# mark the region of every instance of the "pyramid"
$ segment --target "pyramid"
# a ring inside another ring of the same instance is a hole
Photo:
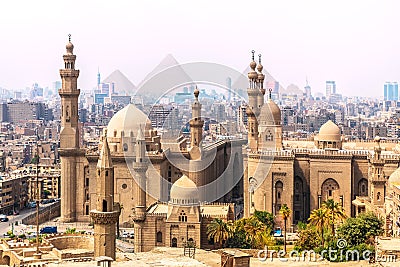
[[[180,63],[170,54],[169,54],[141,81],[137,87],[137,94],[142,95],[144,91],[146,95],[151,94],[153,98],[157,98],[164,94],[166,89],[172,88],[182,83],[191,82],[192,80],[190,77],[180,65]]]
[[[116,70],[110,74],[107,78],[103,80],[103,83],[114,83],[115,85],[115,92],[116,92],[121,95],[131,95],[136,91],[136,87],[120,70]]]

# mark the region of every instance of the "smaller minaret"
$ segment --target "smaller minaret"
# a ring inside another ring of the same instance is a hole
[[[136,206],[132,216],[134,223],[135,234],[134,247],[134,252],[143,252],[143,224],[146,217],[146,173],[148,166],[145,157],[146,150],[145,139],[141,129],[140,127],[136,138],[135,157],[136,155],[135,161],[133,165],[135,175],[135,179],[137,183],[136,200]]]
[[[103,142],[97,166],[97,170],[96,193],[97,195],[96,210],[92,210],[90,214],[94,224],[94,257],[107,256],[116,259],[116,224],[119,218],[120,212],[119,208],[114,204],[114,168],[112,164],[111,155],[107,140],[107,130],[103,137]]]
[[[370,162],[371,166],[371,170],[369,179],[370,191],[370,197],[373,205],[382,207],[384,205],[385,191],[386,180],[384,176],[383,170],[385,163],[384,158],[383,160],[381,156],[380,137],[376,136],[374,141],[376,142],[374,149],[374,154]]]
[[[246,110],[246,113],[248,117],[248,137],[249,149],[252,151],[256,151],[258,146],[258,124],[257,117],[259,113],[258,102],[258,96],[261,92],[257,87],[257,81],[258,75],[256,71],[255,71],[257,64],[254,60],[254,55],[255,51],[252,49],[252,60],[250,64],[251,71],[248,74],[249,84],[249,88],[247,89],[248,95],[248,106]]]
[[[261,63],[261,54],[259,54],[259,63],[257,67],[258,73],[257,82],[257,86],[259,90],[259,93],[257,97],[258,106],[259,110],[264,104],[264,96],[266,91],[264,88],[264,83],[265,75],[262,73],[263,67]]]
[[[204,123],[204,122],[201,117],[201,108],[202,106],[198,99],[199,93],[199,91],[196,85],[196,89],[194,91],[195,100],[192,105],[192,118],[190,121],[191,144],[191,147],[200,147],[202,139],[202,130]]]

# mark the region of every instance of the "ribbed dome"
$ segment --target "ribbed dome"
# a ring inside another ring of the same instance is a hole
[[[259,119],[259,124],[276,125],[282,124],[281,123],[281,111],[279,107],[273,100],[270,99],[262,106]]]
[[[341,141],[341,131],[339,127],[333,122],[330,120],[323,125],[321,127],[319,131],[318,138],[319,141]]]
[[[389,184],[393,183],[397,183],[400,184],[400,168],[398,168],[390,175],[389,180]]]
[[[174,204],[185,205],[189,205],[198,204],[199,202],[199,192],[197,187],[195,183],[191,180],[190,180],[188,176],[184,175],[176,181],[172,186],[170,192],[170,201]]]
[[[129,136],[131,131],[135,135],[138,131],[141,124],[142,126],[146,125],[147,130],[149,119],[143,112],[137,108],[132,104],[130,104],[125,107],[116,113],[111,119],[107,127],[107,137],[121,137],[121,132],[124,131],[124,136]]]

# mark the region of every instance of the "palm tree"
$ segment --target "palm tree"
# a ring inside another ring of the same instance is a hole
[[[285,204],[284,203],[279,212],[282,216],[282,217],[284,221],[284,229],[285,233],[284,238],[284,250],[286,254],[286,241],[287,225],[287,221],[290,216],[291,212],[291,209]]]
[[[335,235],[335,226],[336,220],[341,220],[346,219],[347,216],[346,215],[341,205],[340,205],[332,199],[327,199],[329,200],[324,201],[321,208],[326,209],[326,210],[330,220],[331,226],[332,235]]]
[[[324,229],[327,225],[329,222],[328,213],[327,215],[327,211],[328,210],[321,208],[317,209],[312,211],[308,220],[313,225],[319,230],[321,234],[321,238],[322,246],[324,246]]]
[[[219,247],[223,247],[223,245],[228,238],[232,236],[233,232],[232,226],[232,222],[227,222],[227,223],[218,218],[215,218],[207,227],[207,234],[209,239],[213,239],[214,241],[215,242],[219,244]]]
[[[252,248],[263,248],[265,244],[267,244],[269,240],[268,239],[269,235],[268,233],[268,229],[265,224],[264,224],[260,221],[254,216],[252,216],[244,221],[244,223],[243,228],[251,244]]]

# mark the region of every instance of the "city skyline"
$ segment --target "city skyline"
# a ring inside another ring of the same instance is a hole
[[[69,32],[80,56],[76,66],[83,74],[78,86],[84,90],[92,89],[96,84],[98,67],[104,78],[116,69],[120,69],[136,86],[168,54],[173,54],[180,63],[205,61],[226,65],[242,72],[248,65],[251,49],[263,53],[263,64],[268,72],[285,87],[293,83],[302,89],[306,84],[306,76],[313,92],[325,92],[325,81],[336,80],[338,93],[349,96],[356,95],[382,97],[384,82],[400,80],[396,70],[400,68],[400,53],[395,49],[399,42],[396,32],[395,10],[400,6],[396,1],[354,1],[350,2],[340,1],[320,3],[316,1],[255,2],[252,6],[247,3],[235,4],[226,1],[197,3],[157,2],[158,9],[144,3],[123,1],[116,3],[101,1],[87,1],[83,2],[70,1],[66,4],[49,1],[34,3],[26,1],[22,11],[20,3],[3,3],[1,9],[5,11],[0,21],[1,34],[0,39],[4,53],[0,57],[3,63],[1,67],[0,87],[12,90],[20,90],[36,82],[44,87],[59,79],[58,73],[54,70],[62,67],[57,56],[63,52],[60,48],[64,46]],[[74,16],[62,10],[74,9]]]

